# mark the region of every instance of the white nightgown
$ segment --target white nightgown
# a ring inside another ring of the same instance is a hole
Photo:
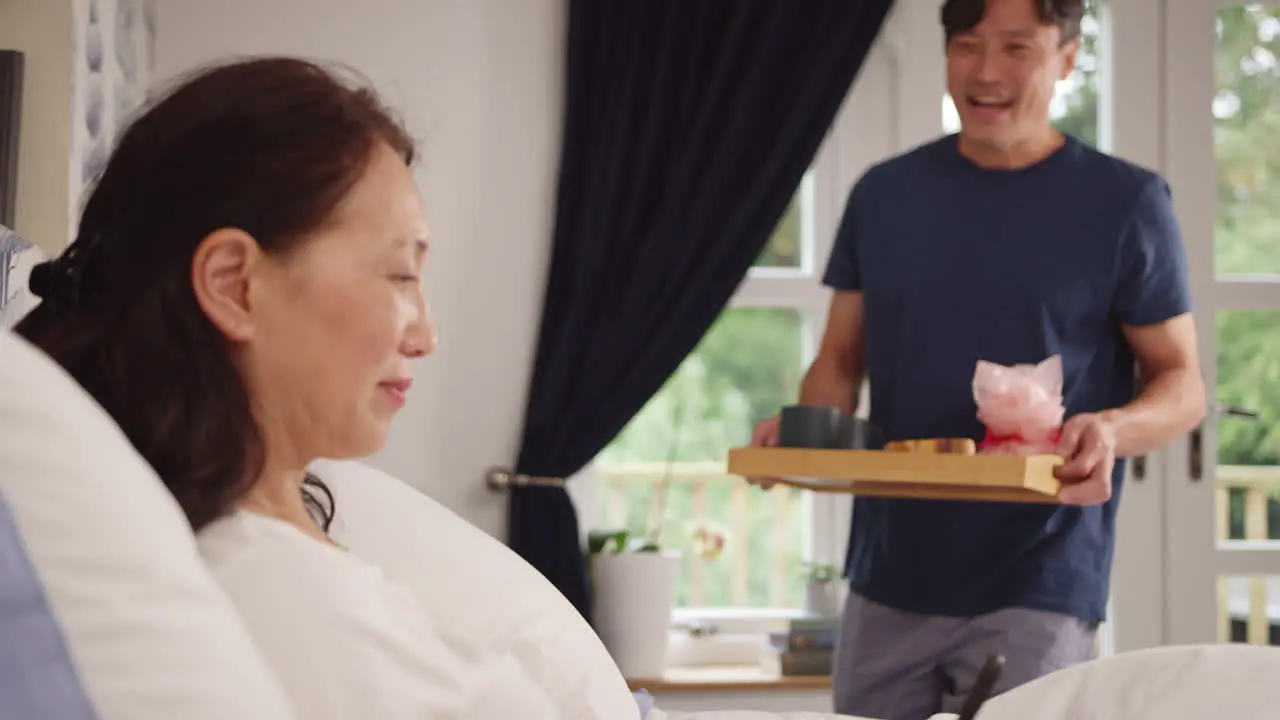
[[[502,658],[485,658],[463,638],[451,638],[448,629],[436,625],[411,591],[387,578],[382,571],[346,551],[317,541],[285,522],[247,511],[237,511],[203,529],[197,538],[201,553],[241,614],[295,707],[299,718],[307,720],[352,720],[358,718],[434,720],[515,717],[550,717],[525,704],[503,708],[504,699],[530,695],[510,685],[521,677],[504,671]],[[448,587],[448,578],[440,578],[442,590]]]

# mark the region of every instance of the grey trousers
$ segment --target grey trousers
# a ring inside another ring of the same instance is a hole
[[[917,615],[889,608],[850,592],[847,600],[833,668],[834,707],[837,713],[888,720],[924,720],[937,713],[958,713],[978,673],[990,654],[1001,653],[1006,661],[1003,674],[995,689],[995,695],[1054,671],[1092,659],[1096,651],[1097,626],[1066,615],[1014,607],[971,619]]]

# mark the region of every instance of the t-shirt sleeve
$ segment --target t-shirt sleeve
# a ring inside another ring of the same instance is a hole
[[[835,237],[832,249],[823,278],[823,284],[837,291],[863,291],[860,261],[860,245],[868,211],[866,196],[867,177],[864,175],[854,186],[850,192]]]
[[[1172,206],[1170,188],[1162,178],[1153,177],[1142,190],[1134,207],[1119,245],[1117,282],[1113,309],[1120,323],[1131,327],[1155,324],[1189,312],[1191,308],[1186,252],[1182,233]]]

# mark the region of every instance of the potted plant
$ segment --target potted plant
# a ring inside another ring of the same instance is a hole
[[[672,611],[675,604],[680,565],[678,554],[664,550],[653,535],[637,540],[626,530],[605,530],[588,533],[588,565],[594,600],[594,625],[598,634],[625,677],[632,679],[657,679],[664,674]]]
[[[834,564],[807,561],[803,564],[805,576],[806,609],[810,614],[820,617],[835,617],[841,614],[840,579],[840,568]]]

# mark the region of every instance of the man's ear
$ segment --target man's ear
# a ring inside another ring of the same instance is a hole
[[[191,278],[196,300],[209,320],[232,342],[242,342],[250,339],[254,332],[251,309],[249,286],[254,271],[265,258],[265,254],[253,237],[239,229],[225,228],[210,233],[198,246],[192,261]]]
[[[1064,54],[1061,74],[1058,81],[1065,81],[1072,73],[1076,67],[1077,60],[1082,41],[1078,35],[1077,37],[1065,43],[1062,49]]]

